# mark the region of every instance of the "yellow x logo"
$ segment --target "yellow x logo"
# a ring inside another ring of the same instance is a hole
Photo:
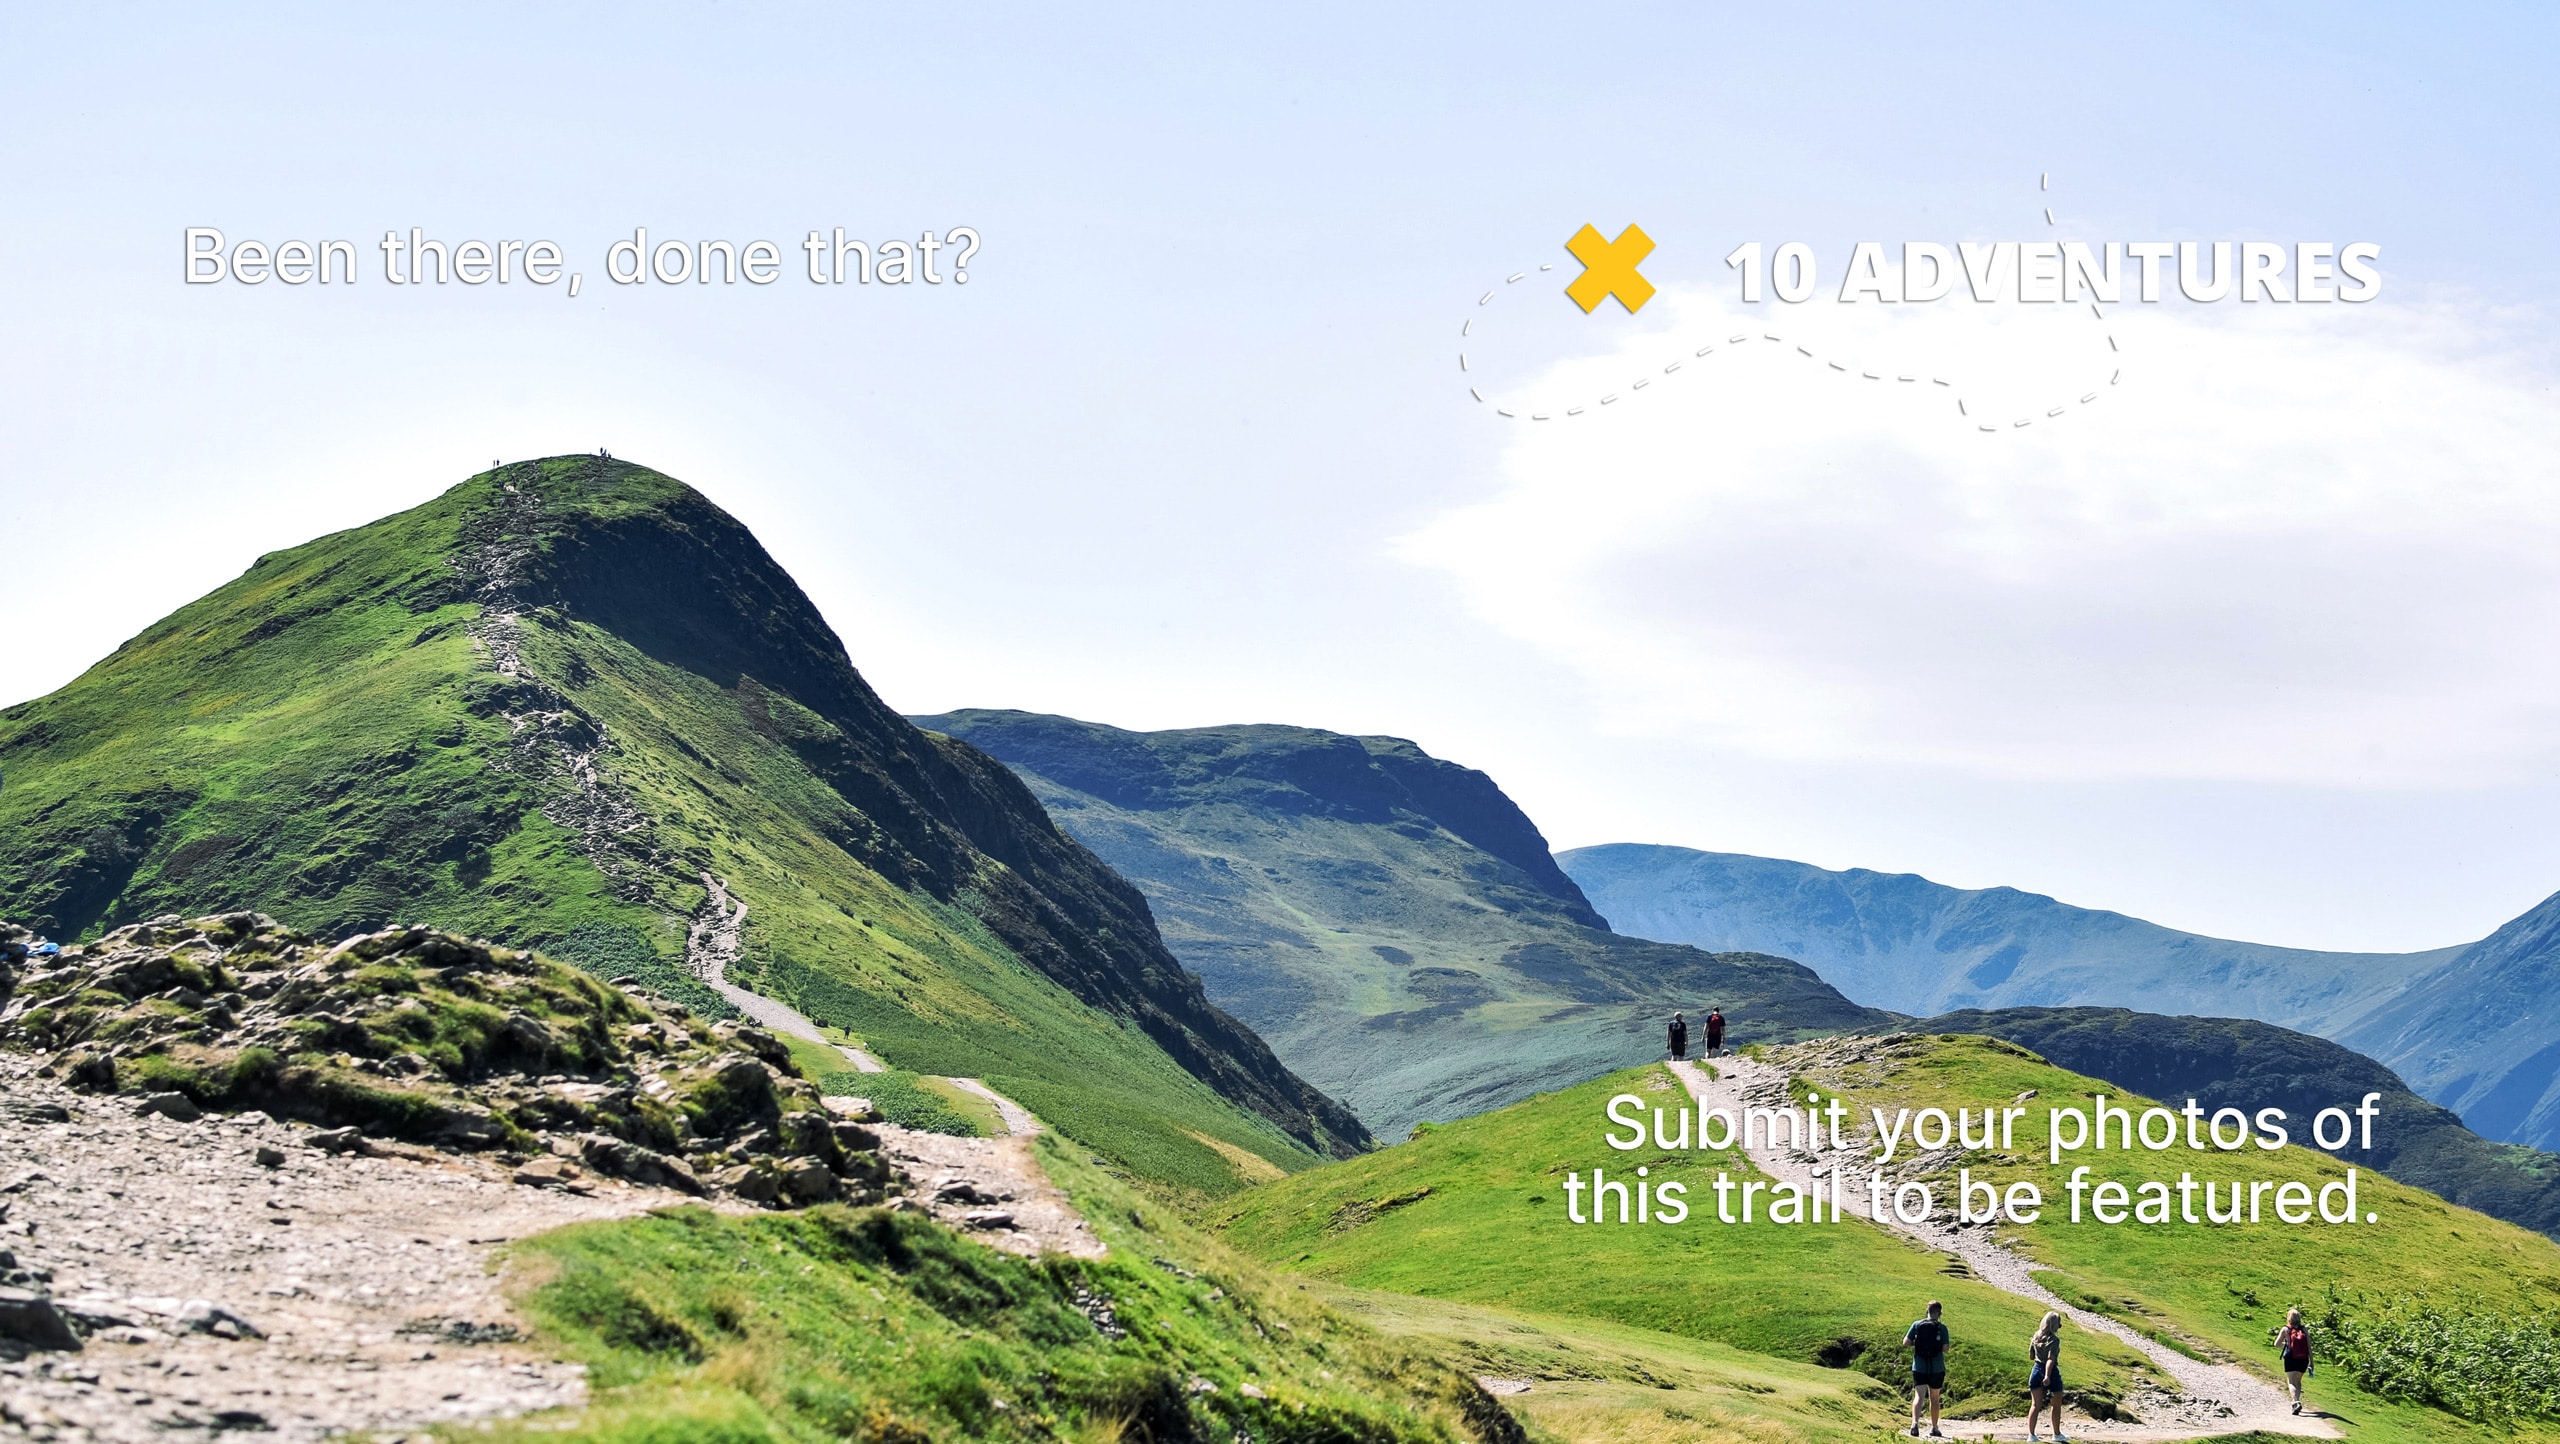
[[[1655,288],[1635,269],[1656,247],[1637,225],[1629,224],[1612,243],[1588,223],[1566,243],[1566,249],[1587,268],[1566,289],[1566,294],[1588,314],[1606,297],[1614,295],[1631,315],[1638,310],[1655,294]]]

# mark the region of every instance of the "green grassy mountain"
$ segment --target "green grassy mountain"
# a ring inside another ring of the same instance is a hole
[[[2250,1019],[2156,1015],[2109,1008],[2020,1008],[1957,1011],[1915,1025],[1934,1031],[1993,1036],[2017,1043],[2072,1071],[2151,1097],[2198,1100],[2209,1110],[2222,1106],[2279,1107],[2298,1118],[2370,1092],[2382,1094],[2374,1148],[2353,1158],[2451,1201],[2550,1236],[2560,1237],[2560,1155],[2484,1139],[2452,1112],[2417,1095],[2390,1068],[2335,1042]]]
[[[1711,1434],[1718,1438],[1823,1438],[1892,1422],[1906,1358],[1893,1345],[1926,1299],[1944,1299],[1957,1342],[1949,1357],[1951,1415],[1966,1422],[2024,1413],[2025,1341],[2043,1307],[1978,1280],[1958,1261],[1853,1218],[1820,1226],[1720,1226],[1707,1185],[1721,1171],[1744,1183],[1759,1175],[1739,1154],[1606,1146],[1605,1101],[1622,1091],[1664,1103],[1681,1097],[1665,1068],[1649,1065],[1428,1131],[1415,1140],[1258,1187],[1214,1206],[1210,1221],[1233,1246],[1317,1285],[1388,1300],[1382,1314],[1441,1305],[1579,1321],[1758,1355],[1795,1368],[1818,1363],[1877,1394],[1763,1402],[1797,1412],[1792,1424]],[[2379,1221],[2356,1226],[2069,1223],[2061,1210],[1994,1230],[2047,1288],[2194,1358],[2233,1362],[2263,1380],[2272,1377],[2268,1338],[2290,1302],[2324,1322],[2313,1404],[2349,1422],[2355,1439],[2408,1441],[2560,1438],[2560,1397],[2534,1383],[2560,1361],[2548,1324],[2560,1284],[2560,1245],[2366,1171],[2357,1198]],[[2034,1094],[2036,1106],[2102,1091],[2139,1111],[2142,1099],[1992,1038],[1902,1035],[1767,1050],[1794,1087],[1846,1100],[1852,1125],[1872,1108],[1973,1107]],[[1688,1183],[1694,1211],[1683,1224],[1573,1225],[1565,1221],[1564,1175],[1594,1168]],[[2108,1176],[2339,1182],[2347,1165],[2313,1151],[2081,1156]],[[2139,1413],[2160,1369],[2111,1337],[2067,1323],[2065,1350],[2075,1400]],[[1961,1168],[2005,1183],[2033,1179],[2059,1204],[2065,1175],[2038,1151],[1954,1150],[1928,1155],[1900,1177],[1932,1184],[1943,1209]],[[1561,1353],[1515,1365],[1542,1388],[1577,1379],[1572,1356]],[[1509,1336],[1481,1320],[1453,1330],[1490,1352]],[[2496,1390],[2465,1393],[2495,1374]]]
[[[630,463],[580,456],[519,463],[476,476],[414,510],[273,554],[127,643],[58,693],[0,711],[0,897],[11,916],[67,939],[156,914],[258,909],[326,938],[406,920],[487,936],[715,1004],[685,968],[686,949],[737,932],[730,978],[849,1032],[892,1063],[921,1073],[981,1076],[1083,1143],[1158,1181],[1215,1192],[1241,1184],[1233,1155],[1293,1168],[1368,1144],[1358,1119],[1284,1068],[1258,1037],[1214,1006],[1161,942],[1141,895],[1058,830],[1012,774],[963,742],[918,731],[880,703],[804,594],[738,523],[684,484]],[[747,907],[742,924],[709,902],[722,890]]]
[[[1407,741],[1266,724],[1139,733],[1057,716],[970,709],[915,721],[981,748],[1016,770],[1063,828],[1144,890],[1172,950],[1205,979],[1211,998],[1250,1023],[1294,1070],[1352,1106],[1380,1136],[1401,1137],[1415,1122],[1460,1117],[1660,1055],[1668,1014],[1722,1006],[1736,1040],[1776,1041],[1881,1021],[1793,961],[1749,951],[1714,953],[1613,934],[1555,862],[1537,828],[1486,774],[1431,757]]]

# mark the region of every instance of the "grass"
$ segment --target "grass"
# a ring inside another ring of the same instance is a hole
[[[1818,1358],[1840,1359],[1845,1389],[1858,1377],[1898,1390],[1908,1377],[1898,1340],[1932,1297],[1945,1301],[1956,1344],[1950,1355],[1950,1398],[1959,1416],[2024,1413],[2022,1346],[2042,1310],[1948,1270],[1949,1260],[1860,1223],[1729,1228],[1700,1219],[1681,1226],[1568,1224],[1560,1184],[1567,1171],[1652,1169],[1655,1180],[1678,1179],[1711,1210],[1715,1155],[1613,1152],[1602,1143],[1604,1103],[1620,1091],[1672,1100],[1668,1070],[1648,1066],[1428,1131],[1412,1142],[1257,1188],[1216,1206],[1209,1218],[1230,1242],[1267,1262],[1337,1285],[1633,1327],[1813,1368]],[[2116,1341],[2076,1332],[2069,1342],[2085,1389],[2118,1399],[2145,1364]]]
[[[1725,1444],[1729,1441],[1867,1441],[1907,1416],[1903,1392],[1855,1372],[1789,1362],[1707,1341],[1566,1315],[1540,1314],[1320,1284],[1309,1286],[1311,1295],[1392,1337],[1428,1344],[1471,1374],[1531,1384],[1503,1402],[1535,1429],[1582,1444],[1669,1440],[1684,1444]]]
[[[1446,1361],[1353,1321],[1177,1222],[1049,1136],[1038,1143],[1045,1166],[1085,1211],[1111,1252],[1107,1260],[1023,1262],[909,1214],[827,1207],[792,1215],[725,1217],[697,1207],[562,1230],[516,1244],[510,1264],[525,1310],[548,1342],[589,1365],[594,1401],[577,1416],[498,1424],[485,1438],[584,1441],[864,1441],[868,1444],[925,1444],[931,1440],[1251,1439],[1269,1444],[1447,1444],[1493,1425],[1502,1444],[1527,1444]]]
[[[878,1055],[916,1075],[980,1076],[1135,1176],[1186,1197],[1228,1193],[1244,1182],[1227,1149],[1295,1170],[1317,1156],[1272,1121],[1178,1064],[1146,1029],[1057,981],[1064,976],[1099,998],[1115,985],[1089,936],[1055,921],[1053,974],[1030,966],[980,915],[1013,919],[1024,889],[1006,865],[974,853],[972,881],[939,894],[908,877],[923,866],[856,800],[877,779],[853,766],[823,778],[810,758],[845,739],[825,720],[732,667],[725,672],[636,623],[616,631],[556,607],[527,605],[512,628],[491,632],[467,567],[505,507],[539,493],[550,522],[520,538],[532,549],[608,544],[614,527],[701,503],[677,482],[628,465],[561,457],[478,476],[420,508],[277,553],[145,631],[58,693],[0,711],[0,894],[11,917],[68,940],[149,915],[259,909],[327,940],[402,920],[539,948],[602,977],[633,976],[709,1018],[730,1011],[683,968],[684,936],[713,872],[750,906],[737,980],[863,1038]],[[515,650],[522,670],[504,675],[475,629]]]

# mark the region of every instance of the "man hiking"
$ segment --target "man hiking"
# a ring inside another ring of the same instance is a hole
[[[1944,1437],[1939,1429],[1941,1396],[1945,1383],[1949,1332],[1941,1320],[1942,1302],[1933,1300],[1927,1306],[1926,1317],[1916,1322],[1907,1330],[1904,1344],[1912,1353],[1913,1402],[1910,1435],[1920,1436],[1920,1417],[1924,1402],[1927,1407],[1930,1437]]]
[[[1675,1011],[1668,1025],[1668,1045],[1670,1056],[1674,1061],[1683,1061],[1687,1058],[1688,1036],[1688,1026],[1682,1013]]]
[[[2302,1414],[2304,1382],[2312,1367],[2311,1343],[2300,1308],[2288,1309],[2286,1323],[2278,1332],[2277,1341],[2281,1356],[2282,1369],[2286,1376],[2291,1394],[2291,1412],[2296,1415]]]
[[[1705,1021],[1705,1055],[1711,1058],[1721,1056],[1725,1029],[1725,1020],[1719,1008],[1712,1008]]]

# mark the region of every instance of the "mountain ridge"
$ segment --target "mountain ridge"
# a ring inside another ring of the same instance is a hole
[[[278,552],[141,633],[59,692],[0,711],[0,891],[20,914],[69,937],[108,921],[251,905],[321,933],[412,917],[549,949],[569,960],[675,964],[712,872],[753,905],[737,980],[855,1033],[904,1067],[995,1077],[1054,1123],[1202,1185],[1234,1171],[1186,1128],[1299,1165],[1312,1152],[1355,1152],[1369,1141],[1355,1117],[1281,1066],[1258,1037],[1214,1006],[1163,944],[1142,896],[1059,830],[1009,771],[969,746],[918,731],[878,700],[823,617],[743,526],[684,483],[630,463],[576,455],[515,464],[476,476],[417,508]]]
[[[969,740],[1019,772],[1059,823],[1145,891],[1176,954],[1301,1073],[1349,1104],[1382,1136],[1484,1110],[1657,1055],[1670,1012],[1724,1007],[1736,1041],[1773,1041],[1881,1020],[1792,960],[1754,951],[1710,952],[1613,934],[1548,852],[1535,824],[1482,772],[1431,756],[1409,741],[1266,723],[1140,732],[1046,714],[974,708],[915,720]]]
[[[1793,861],[1646,844],[1608,844],[1561,853],[1560,862],[1601,909],[1626,930],[1702,946],[1755,946],[1801,959],[1858,1000],[1918,1016],[1970,1008],[2126,1006],[2148,1013],[2247,1017],[2337,1041],[2392,1069],[2423,1097],[2454,1110],[2486,1138],[2546,1149],[2560,1148],[2560,894],[2547,899],[2478,942],[2407,953],[2330,952],[2212,938],[2008,888],[1957,889],[1911,874],[1824,869]]]

